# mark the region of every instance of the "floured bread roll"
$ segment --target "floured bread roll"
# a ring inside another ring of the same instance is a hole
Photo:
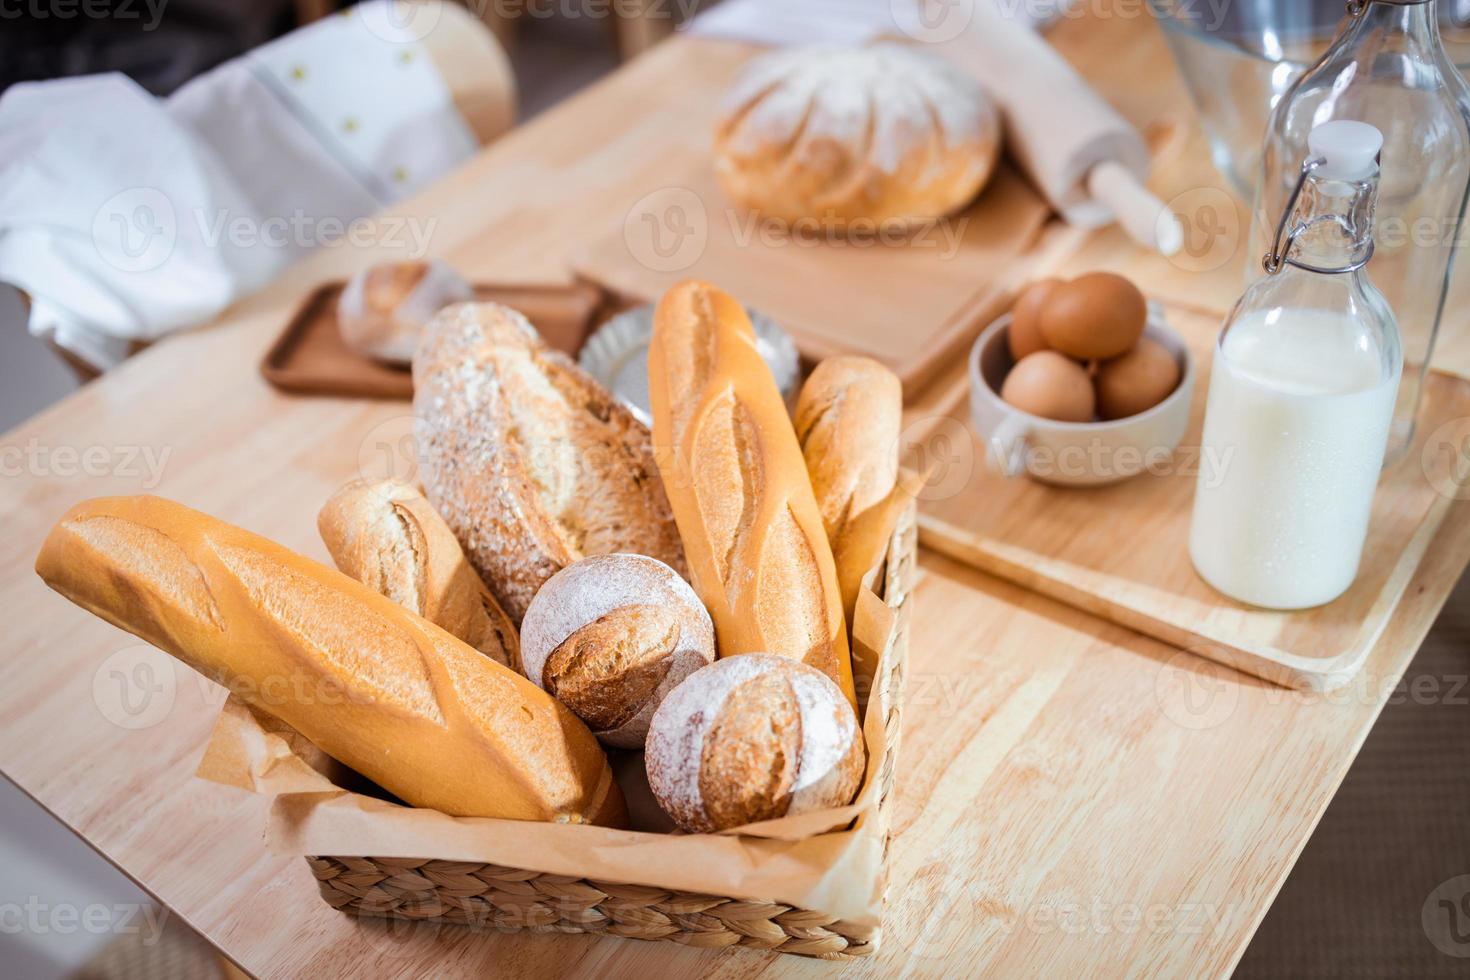
[[[446,305],[474,300],[474,288],[446,263],[436,259],[426,263],[413,261],[381,264],[362,270],[350,280],[338,299],[338,325],[344,343],[356,353],[384,362],[405,365],[410,363],[423,328],[434,315]]]
[[[524,674],[584,720],[603,743],[624,748],[642,748],[654,710],[685,677],[715,660],[715,638],[712,620],[692,588],[666,564],[640,554],[616,554],[587,557],[559,571],[533,597],[522,624]]]
[[[716,136],[716,174],[726,193],[739,204],[785,222],[816,221],[828,227],[856,230],[863,225],[910,224],[951,213],[968,203],[981,189],[994,169],[1000,141],[999,116],[992,102],[977,83],[937,57],[902,45],[886,43],[860,48],[821,46],[780,50],[753,60],[730,90]]]
[[[666,698],[654,715],[644,750],[649,784],[662,809],[685,831],[706,833],[850,803],[860,784],[865,767],[865,755],[856,718],[840,688],[821,671],[788,657],[755,653],[721,659],[691,675]]]

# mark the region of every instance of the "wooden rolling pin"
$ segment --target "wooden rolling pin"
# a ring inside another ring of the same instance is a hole
[[[1140,134],[1088,85],[1043,38],[1023,22],[1003,13],[994,0],[970,0],[970,17],[957,36],[931,39],[935,50],[960,69],[980,81],[1004,111],[1009,152],[1068,223],[1089,229],[1117,221],[1134,240],[1165,255],[1175,254],[1184,242],[1178,217],[1143,186],[1149,169],[1149,154]]]

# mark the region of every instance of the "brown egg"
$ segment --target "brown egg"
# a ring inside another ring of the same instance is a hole
[[[1012,319],[1007,331],[1008,346],[1014,361],[1018,361],[1029,354],[1048,347],[1039,329],[1039,314],[1042,304],[1055,286],[1062,284],[1063,280],[1052,277],[1034,281],[1022,290],[1012,310]]]
[[[1143,332],[1147,316],[1147,305],[1144,296],[1129,280],[1111,273],[1090,273],[1054,287],[1048,293],[1040,311],[1038,326],[1048,346],[1079,360],[1106,359],[1121,355],[1135,344]]]
[[[1095,394],[1085,369],[1074,361],[1054,351],[1036,351],[1017,362],[1005,378],[1001,391],[1002,399],[1018,409],[1040,417],[1066,422],[1091,422],[1094,416]]]
[[[1119,419],[1140,413],[1162,402],[1178,385],[1181,373],[1178,360],[1163,344],[1144,336],[1133,349],[1100,365],[1095,380],[1099,416],[1104,419]]]

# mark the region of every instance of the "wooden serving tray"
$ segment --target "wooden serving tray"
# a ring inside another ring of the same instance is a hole
[[[1415,443],[1408,455],[1386,471],[1378,491],[1358,579],[1342,597],[1320,608],[1291,612],[1267,611],[1238,603],[1213,590],[1195,572],[1186,551],[1209,363],[1219,319],[1168,307],[1167,319],[1188,341],[1201,369],[1193,400],[1191,425],[1167,473],[1147,473],[1116,485],[1090,489],[1051,488],[1023,477],[1008,479],[988,470],[982,444],[975,436],[950,461],[960,468],[971,466],[969,478],[933,482],[920,514],[921,543],[976,567],[1190,651],[1287,686],[1327,691],[1350,682],[1391,616],[1452,500],[1467,491],[1463,443],[1470,431],[1470,383],[1445,374],[1431,373]],[[943,426],[950,439],[970,431],[968,389],[953,392]]]
[[[572,258],[577,273],[619,293],[655,302],[670,286],[689,277],[709,280],[780,323],[792,336],[802,354],[813,361],[838,353],[863,353],[888,365],[900,377],[907,395],[915,394],[967,345],[1027,274],[1026,262],[1017,260],[1036,240],[1048,216],[1048,206],[1006,161],[1002,161],[986,188],[965,211],[903,239],[829,237],[814,230],[788,234],[728,202],[716,184],[709,152],[686,150],[627,187],[629,209],[623,220]]]
[[[355,353],[343,343],[338,327],[337,300],[346,283],[330,282],[310,293],[265,356],[259,370],[275,388],[297,394],[403,400],[412,399],[413,387],[410,369],[381,363]],[[524,313],[551,346],[574,356],[581,346],[604,299],[601,291],[589,283],[566,285],[509,285],[477,284],[474,288],[478,300],[500,302]]]

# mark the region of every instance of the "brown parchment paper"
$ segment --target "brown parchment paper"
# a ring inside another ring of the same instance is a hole
[[[851,805],[764,822],[709,836],[497,819],[452,817],[436,811],[409,807],[353,791],[354,777],[290,727],[231,696],[224,705],[197,772],[202,778],[273,797],[265,839],[273,852],[299,856],[395,857],[491,863],[526,870],[761,901],[775,901],[830,914],[859,924],[877,926],[881,917],[885,823],[879,811],[880,775],[890,767],[890,735],[884,724],[901,693],[903,647],[899,617],[908,613],[875,594],[868,584],[891,588],[887,562],[869,574],[855,614],[852,634],[855,679],[865,703],[863,731],[868,760],[862,788]],[[639,753],[614,760],[614,772],[637,817],[637,801],[649,797]],[[890,547],[914,548],[911,513]]]

